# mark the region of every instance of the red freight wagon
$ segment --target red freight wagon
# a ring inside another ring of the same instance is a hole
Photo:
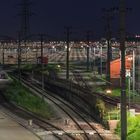
[[[44,64],[48,64],[48,57],[42,57],[42,60],[41,57],[38,57],[37,59],[37,63],[40,64],[41,64],[42,61],[43,63]]]
[[[115,59],[117,60],[113,60],[111,63],[110,69],[111,77],[112,78],[120,78],[120,74],[121,64],[120,59]],[[132,60],[128,58],[132,58],[132,55],[129,55],[125,57],[126,63],[126,70],[128,70],[132,69]]]

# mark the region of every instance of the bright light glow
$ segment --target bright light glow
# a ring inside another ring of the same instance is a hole
[[[111,94],[112,92],[112,90],[108,89],[106,91],[107,94]]]
[[[94,132],[90,132],[89,135],[94,135]]]
[[[133,57],[128,57],[129,62],[130,61],[133,60]]]
[[[63,133],[59,132],[58,135],[63,135]]]

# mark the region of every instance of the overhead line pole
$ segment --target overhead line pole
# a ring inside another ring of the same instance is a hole
[[[66,27],[66,38],[67,50],[66,63],[66,79],[69,80],[69,49],[70,35],[70,31],[71,27]]]
[[[132,58],[133,62],[133,67],[132,65],[133,71],[133,75],[132,73],[133,77],[133,95],[135,92],[135,48],[133,48],[133,60]]]
[[[127,111],[126,104],[127,106],[126,101],[126,80],[125,75],[126,77],[125,58],[125,17],[126,9],[125,4],[126,0],[120,0],[120,41],[121,57],[121,140],[126,140],[127,134]]]
[[[19,81],[21,81],[21,37],[19,32],[18,37],[18,69]]]
[[[107,69],[106,74],[106,80],[108,81],[108,85],[110,88],[110,65],[112,58],[112,54],[111,39],[111,21],[113,17],[112,14],[113,10],[111,9],[104,9],[104,18],[106,21],[107,22],[106,29],[107,44],[107,60],[106,71]]]
[[[3,62],[2,60],[3,63],[2,63],[4,67],[5,61],[5,46],[3,42],[2,44],[2,56],[3,60],[2,58]]]
[[[44,38],[43,40],[44,35],[42,34],[38,35],[40,36],[40,41],[41,45],[40,43],[41,47],[41,62],[42,76],[42,90],[44,90],[44,76],[43,72],[44,68],[44,64],[43,51],[43,42]]]
[[[89,71],[89,45],[90,35],[90,31],[87,31],[86,35],[87,43],[87,71]]]
[[[19,14],[21,17],[21,24],[20,35],[22,39],[23,39],[25,44],[26,54],[25,59],[27,64],[28,59],[27,52],[28,54],[27,42],[27,38],[26,38],[30,33],[30,18],[33,14],[31,11],[32,2],[29,0],[21,0],[21,1],[20,5],[21,9],[19,13]]]
[[[110,65],[112,58],[112,50],[110,41],[111,37],[110,23],[110,19],[106,19],[108,20],[107,23],[108,24],[107,27],[108,31],[107,32],[107,47],[108,45],[107,54],[107,77],[108,85],[110,88]],[[109,16],[109,18],[110,18],[110,17]]]

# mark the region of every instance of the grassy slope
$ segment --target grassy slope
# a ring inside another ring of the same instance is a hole
[[[6,91],[6,93],[5,94],[9,101],[13,102],[22,107],[41,116],[42,117],[49,119],[53,114],[51,109],[49,105],[44,101],[40,98],[36,96],[32,95],[30,91],[22,85],[20,84],[16,81],[14,81]]]

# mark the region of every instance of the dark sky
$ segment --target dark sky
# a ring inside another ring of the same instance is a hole
[[[51,34],[55,36],[60,36],[58,37],[64,36],[64,26],[71,26],[74,28],[72,29],[73,33],[72,36],[76,37],[80,35],[84,36],[86,30],[91,30],[94,32],[94,36],[100,37],[103,36],[104,30],[104,22],[102,18],[103,13],[101,9],[105,7],[106,8],[110,8],[116,6],[118,6],[119,0],[32,0],[33,4],[32,6],[32,10],[35,14],[31,19],[30,23],[31,25],[31,32],[34,33],[42,33],[40,32]],[[19,22],[20,18],[18,16],[18,12],[20,11],[20,7],[17,5],[19,4],[21,0],[1,0],[0,9],[0,34],[3,35],[17,36],[16,35],[19,29]],[[140,0],[126,0],[127,2],[127,7],[131,7],[133,9],[132,12],[127,14],[127,31],[131,34],[139,34],[140,32]],[[118,16],[117,13],[113,22],[112,21],[113,34],[116,34],[118,32],[117,19],[118,21]]]

